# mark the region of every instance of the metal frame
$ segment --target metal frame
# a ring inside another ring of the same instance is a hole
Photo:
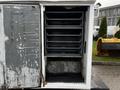
[[[42,33],[41,32],[42,42],[42,67],[43,77],[45,77],[45,69],[44,65],[46,65],[45,61],[44,52],[44,32],[43,34],[44,30],[44,13],[43,15],[44,10],[44,6],[67,6],[65,5],[70,6],[88,6],[90,11],[89,14],[89,15],[88,19],[86,23],[88,23],[89,24],[86,30],[84,31],[88,30],[89,31],[85,33],[87,33],[86,35],[88,36],[85,36],[85,39],[87,42],[86,55],[84,55],[88,57],[84,58],[86,62],[85,61],[86,71],[85,69],[86,73],[86,82],[84,83],[78,84],[70,83],[72,84],[66,83],[47,83],[49,84],[45,87],[44,86],[44,82],[43,80],[42,87],[42,88],[65,88],[69,89],[67,88],[83,89],[90,89],[91,83],[90,84],[91,80],[91,50],[93,50],[89,47],[92,47],[92,39],[93,19],[94,14],[93,13],[93,5],[90,4],[92,4],[96,1],[94,0],[89,1],[91,0],[87,1],[89,2],[86,1],[86,2],[79,0],[73,1],[75,0],[71,1],[73,0],[69,1],[66,1],[66,2],[62,0],[63,1],[50,2],[46,0],[42,1],[42,0],[31,1],[33,0],[29,1],[25,1],[11,0],[13,1],[5,0],[0,0],[0,4],[26,4],[30,5],[28,4],[32,5],[30,4],[35,5],[33,4],[37,5],[36,4],[41,6],[41,27],[42,25],[41,29]],[[74,87],[72,86],[73,84],[74,86]],[[66,84],[66,87],[65,85]]]
[[[41,4],[44,6],[67,6],[65,5],[70,6],[88,6],[88,9],[89,13],[88,11],[89,17],[87,15],[88,19],[87,18],[86,23],[89,23],[86,25],[88,25],[86,29],[85,30],[86,34],[85,32],[85,40],[87,41],[86,44],[87,45],[86,49],[86,53],[87,53],[89,54],[85,54],[84,57],[87,57],[83,59],[87,59],[83,62],[85,63],[84,66],[84,70],[85,68],[84,73],[88,75],[85,75],[85,79],[86,78],[84,83],[77,84],[73,83],[46,83],[48,84],[44,87],[41,88],[64,88],[69,89],[67,88],[80,89],[90,89],[91,85],[91,59],[92,59],[90,55],[91,55],[91,49],[89,47],[91,46],[92,48],[92,42],[91,44],[92,40],[92,34],[93,22],[90,21],[93,21],[93,15],[94,17],[93,11],[92,9],[94,8],[93,5],[89,4],[81,4],[71,3],[73,4],[69,3],[65,4],[67,3],[60,3],[58,4],[54,3],[50,3],[50,4],[46,2],[46,3]]]

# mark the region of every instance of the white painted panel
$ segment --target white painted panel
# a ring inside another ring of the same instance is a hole
[[[85,83],[64,83],[57,82],[53,83],[47,83],[47,85],[43,88],[52,88],[65,89],[87,89],[87,88]]]
[[[5,82],[6,78],[6,74],[5,76],[6,68],[5,70],[6,65],[5,60],[5,41],[8,40],[8,37],[5,36],[4,31],[4,27],[3,14],[3,5],[0,5],[0,11],[1,9],[0,14],[0,87],[4,85],[5,83],[6,85],[6,80]]]
[[[93,29],[94,23],[94,5],[90,5],[89,12],[89,17],[88,28],[88,32],[87,43],[86,47],[87,45],[86,50],[87,56],[86,69],[86,85],[89,90],[91,87],[91,71],[92,67],[91,69],[92,63],[92,49],[93,35],[93,31],[94,27]]]
[[[44,53],[44,9],[45,9],[43,5],[41,5],[41,33],[42,43],[41,41],[42,45],[42,88],[44,86],[45,80],[45,75],[46,77],[45,73],[45,69],[46,63],[45,64],[46,59]]]

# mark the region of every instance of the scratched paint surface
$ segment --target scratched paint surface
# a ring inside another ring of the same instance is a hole
[[[76,61],[48,61],[47,64],[47,68],[46,69],[48,73],[80,73],[81,69],[81,66],[79,61],[75,62]]]
[[[39,28],[40,22],[40,11],[39,6],[35,5],[5,5],[3,6],[4,16],[4,28],[5,34],[8,38],[8,39],[5,44],[6,58],[6,74],[7,84],[9,88],[29,87],[36,87],[40,85],[40,46],[39,41],[40,43],[40,33],[39,35],[40,26]]]

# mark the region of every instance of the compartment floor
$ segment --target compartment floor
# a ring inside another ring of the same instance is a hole
[[[78,74],[70,73],[56,74],[47,73],[46,76],[46,81],[49,82],[64,82],[68,83],[77,82],[84,82],[84,80],[81,74],[79,72]]]

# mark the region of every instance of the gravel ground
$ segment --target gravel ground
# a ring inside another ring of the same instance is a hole
[[[111,89],[109,90],[120,90],[120,66],[110,66],[98,65],[94,65],[93,68],[93,74],[96,75],[101,78],[106,85]]]

